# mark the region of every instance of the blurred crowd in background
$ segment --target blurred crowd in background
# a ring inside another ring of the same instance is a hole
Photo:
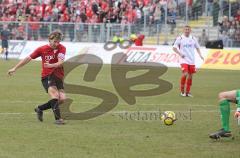
[[[9,24],[7,28],[12,32],[12,39],[25,39],[26,33],[28,31],[27,40],[38,40],[45,37],[48,33],[50,31],[47,23],[35,23],[38,22],[56,22],[59,24],[55,27],[62,30],[65,35],[66,30],[69,34],[71,42],[74,39],[70,37],[74,34],[74,29],[84,32],[84,26],[75,28],[75,23],[82,24],[88,24],[109,23],[126,25],[128,24],[135,25],[136,31],[141,32],[141,28],[145,23],[148,27],[153,28],[158,25],[160,27],[166,23],[171,25],[171,33],[173,33],[177,19],[194,20],[198,20],[199,16],[205,15],[206,16],[212,16],[213,21],[212,22],[213,26],[219,26],[219,37],[226,41],[227,38],[240,41],[240,1],[238,0],[231,2],[224,0],[0,0],[0,21],[6,21],[8,22],[13,21],[18,23]],[[30,22],[27,29],[23,22]],[[64,25],[67,21],[70,25]],[[2,25],[0,29],[4,29]]]

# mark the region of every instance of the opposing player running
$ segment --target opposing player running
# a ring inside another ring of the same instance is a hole
[[[31,60],[36,58],[41,57],[42,61],[42,84],[46,91],[49,95],[51,99],[46,103],[41,105],[40,105],[34,109],[37,114],[39,121],[43,121],[43,111],[52,108],[55,118],[55,123],[58,124],[64,124],[64,122],[60,114],[59,104],[63,102],[66,99],[65,96],[63,84],[64,71],[62,65],[64,61],[66,50],[66,49],[60,42],[62,38],[62,34],[60,32],[56,31],[50,34],[48,38],[49,38],[49,44],[38,47],[32,54],[19,62],[18,64],[8,71],[9,76],[13,75],[16,70],[30,62]]]
[[[195,72],[196,72],[195,63],[195,50],[196,48],[197,52],[202,60],[204,60],[204,59],[200,51],[200,47],[198,42],[196,38],[195,37],[191,35],[191,27],[189,26],[185,26],[184,29],[183,34],[177,37],[173,45],[173,50],[181,57],[180,61],[182,73],[180,84],[180,91],[181,91],[180,95],[183,96],[189,97],[193,97],[191,93],[190,93],[192,82],[192,77]],[[185,83],[186,85],[186,90],[185,87]]]

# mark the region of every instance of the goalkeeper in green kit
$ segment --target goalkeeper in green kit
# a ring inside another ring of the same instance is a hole
[[[221,137],[231,137],[232,135],[229,126],[230,108],[230,102],[235,103],[236,103],[237,107],[237,109],[234,115],[236,118],[240,119],[240,88],[239,90],[235,90],[223,92],[219,93],[219,106],[221,114],[221,117],[222,129],[214,133],[210,134],[210,136],[209,137],[213,139],[217,139]]]

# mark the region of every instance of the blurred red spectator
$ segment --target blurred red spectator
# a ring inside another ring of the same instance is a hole
[[[237,14],[235,17],[235,18],[239,23],[240,21],[240,9],[238,9]]]
[[[132,7],[133,6],[128,6],[126,10],[125,15],[126,16],[129,23],[134,23],[136,21],[137,17],[136,9],[135,11]]]
[[[91,19],[93,15],[93,10],[92,12],[91,6],[88,6],[86,9],[86,16],[90,19]]]
[[[105,12],[107,12],[109,9],[109,4],[104,0],[102,0],[101,3],[101,9]]]
[[[66,9],[65,1],[60,2],[62,3],[56,3],[56,5],[60,13],[64,13]]]
[[[3,16],[1,17],[1,21],[11,21],[11,19],[9,15],[10,14],[3,13]]]
[[[26,37],[25,29],[24,25],[20,23],[18,27],[17,28],[13,30],[13,35],[14,35],[16,40],[24,40],[25,35]]]
[[[68,14],[69,13],[63,13],[65,14],[61,14],[59,21],[60,22],[68,22],[70,18]]]
[[[39,20],[38,17],[34,16],[32,17],[30,17],[29,16],[28,21],[32,23],[29,23],[29,32],[28,37],[29,35],[28,39],[31,40],[33,38],[35,40],[39,39],[38,38],[38,31],[40,27],[40,24],[36,22],[40,21]]]
[[[143,0],[143,4],[146,5],[148,5],[150,2],[150,0]]]
[[[134,42],[135,46],[143,46],[143,41],[145,37],[143,34],[139,34],[137,37],[135,34],[133,34],[130,36],[130,40]]]

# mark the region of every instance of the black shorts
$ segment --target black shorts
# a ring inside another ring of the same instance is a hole
[[[2,40],[2,48],[8,48],[8,41],[6,40]]]
[[[58,90],[63,89],[64,89],[63,82],[63,80],[59,78],[52,74],[50,75],[43,78],[42,78],[41,82],[42,80],[42,84],[47,93],[48,93],[48,88],[52,86],[56,86]]]

